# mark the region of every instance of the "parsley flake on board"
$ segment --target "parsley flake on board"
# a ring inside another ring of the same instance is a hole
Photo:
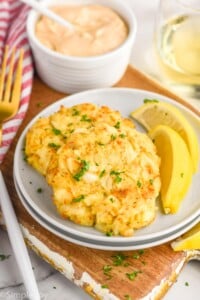
[[[135,270],[137,271],[133,271],[132,273],[126,273],[126,277],[127,276],[129,280],[133,281],[137,276],[140,272],[141,273],[143,272],[139,270]]]
[[[113,264],[116,266],[124,265],[124,261],[129,257],[127,256],[123,253],[119,253],[117,254],[112,256],[113,260]]]
[[[124,296],[125,300],[132,300],[131,296],[127,294],[125,295]]]
[[[135,259],[139,259],[140,257],[140,256],[144,254],[144,250],[142,249],[141,249],[136,252],[138,253],[135,253],[131,256]]]
[[[104,265],[106,266],[103,266],[103,274],[106,275],[110,280],[112,277],[112,275],[110,273],[112,269],[112,266],[108,265]]]
[[[38,108],[43,106],[44,104],[41,102],[39,102],[36,104]]]
[[[139,255],[143,255],[145,251],[143,249],[139,249],[141,250],[138,250]]]
[[[105,289],[108,289],[108,285],[106,284],[102,284],[101,287]]]

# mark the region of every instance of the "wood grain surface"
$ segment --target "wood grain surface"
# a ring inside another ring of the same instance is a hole
[[[40,226],[25,210],[17,196],[14,186],[12,173],[13,167],[13,156],[18,138],[23,129],[31,119],[43,109],[50,104],[66,95],[55,91],[46,86],[36,75],[35,77],[29,109],[22,125],[2,165],[2,171],[19,221],[23,227],[27,229],[30,234],[34,236],[50,250],[62,256],[71,262],[75,271],[73,280],[77,283],[83,274],[87,273],[92,280],[99,286],[107,287],[108,292],[105,299],[130,299],[139,300],[151,293],[155,287],[159,287],[157,290],[153,299],[160,299],[167,290],[178,274],[175,270],[187,261],[188,257],[186,253],[182,252],[175,253],[172,249],[169,244],[166,244],[144,250],[144,253],[136,251],[122,251],[126,258],[122,265],[116,266],[114,262],[118,252],[98,250],[76,245],[61,239]],[[158,84],[134,68],[129,67],[121,81],[116,85],[119,87],[129,87],[148,90],[168,96],[185,105],[199,115],[197,111],[186,102]],[[63,266],[49,257],[48,252],[42,251],[31,241],[25,236],[27,243],[30,247],[62,273],[64,272]],[[83,284],[83,288],[93,297],[97,299],[101,299],[102,289],[100,294],[92,284]],[[110,274],[105,274],[105,266],[111,266]],[[137,274],[134,279],[126,274]],[[65,271],[65,277],[69,277]]]

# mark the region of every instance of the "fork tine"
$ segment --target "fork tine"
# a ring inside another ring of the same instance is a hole
[[[10,62],[9,72],[7,77],[5,89],[5,93],[3,99],[3,101],[8,102],[9,102],[11,91],[12,80],[13,76],[14,62],[15,52],[15,48],[13,48]]]
[[[6,70],[6,66],[8,55],[8,45],[7,47],[6,45],[4,54],[3,59],[1,71],[0,82],[0,101],[3,100],[3,90],[5,78]]]
[[[15,113],[17,110],[19,105],[21,93],[22,76],[23,64],[24,51],[25,50],[21,49],[19,55],[19,59],[16,71],[14,84],[13,87],[12,97],[11,98],[11,102],[15,103]]]

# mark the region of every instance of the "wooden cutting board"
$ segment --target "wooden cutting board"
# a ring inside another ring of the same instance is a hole
[[[146,300],[151,293],[155,296],[150,299],[161,299],[175,280],[183,266],[188,260],[200,257],[200,251],[174,253],[169,243],[141,251],[123,251],[123,255],[119,252],[98,250],[88,248],[76,245],[61,239],[40,226],[25,210],[18,198],[14,186],[12,173],[13,163],[13,155],[16,143],[20,134],[29,121],[45,107],[51,103],[61,98],[65,95],[48,88],[36,75],[34,82],[29,109],[25,119],[12,145],[2,166],[2,171],[19,221],[22,226],[24,236],[28,245],[39,255],[76,284],[87,291],[90,295],[96,299],[118,299],[137,300],[145,298]],[[166,95],[187,106],[199,116],[200,113],[183,100],[137,70],[129,66],[124,76],[117,85],[119,87],[129,87],[143,89]],[[124,262],[118,266],[115,265],[117,259],[117,263]],[[122,255],[127,256],[124,260]]]

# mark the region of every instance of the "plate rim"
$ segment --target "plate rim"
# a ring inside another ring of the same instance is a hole
[[[192,221],[187,224],[174,233],[160,239],[158,237],[157,239],[146,242],[141,243],[137,243],[131,242],[127,245],[119,246],[121,245],[110,244],[106,243],[106,244],[99,243],[101,244],[94,244],[98,241],[92,241],[90,242],[84,241],[84,238],[80,239],[75,237],[73,239],[73,234],[70,234],[70,236],[65,232],[58,230],[55,229],[57,228],[53,228],[52,224],[43,219],[37,212],[35,212],[33,208],[26,201],[26,200],[20,192],[19,188],[14,180],[16,190],[20,199],[20,200],[30,215],[43,227],[48,230],[52,233],[61,238],[65,240],[73,243],[79,245],[84,246],[95,249],[101,250],[118,251],[122,251],[137,250],[144,249],[161,245],[176,239],[177,238],[189,230],[194,226],[200,221],[200,215]],[[132,243],[134,244],[129,244]]]

